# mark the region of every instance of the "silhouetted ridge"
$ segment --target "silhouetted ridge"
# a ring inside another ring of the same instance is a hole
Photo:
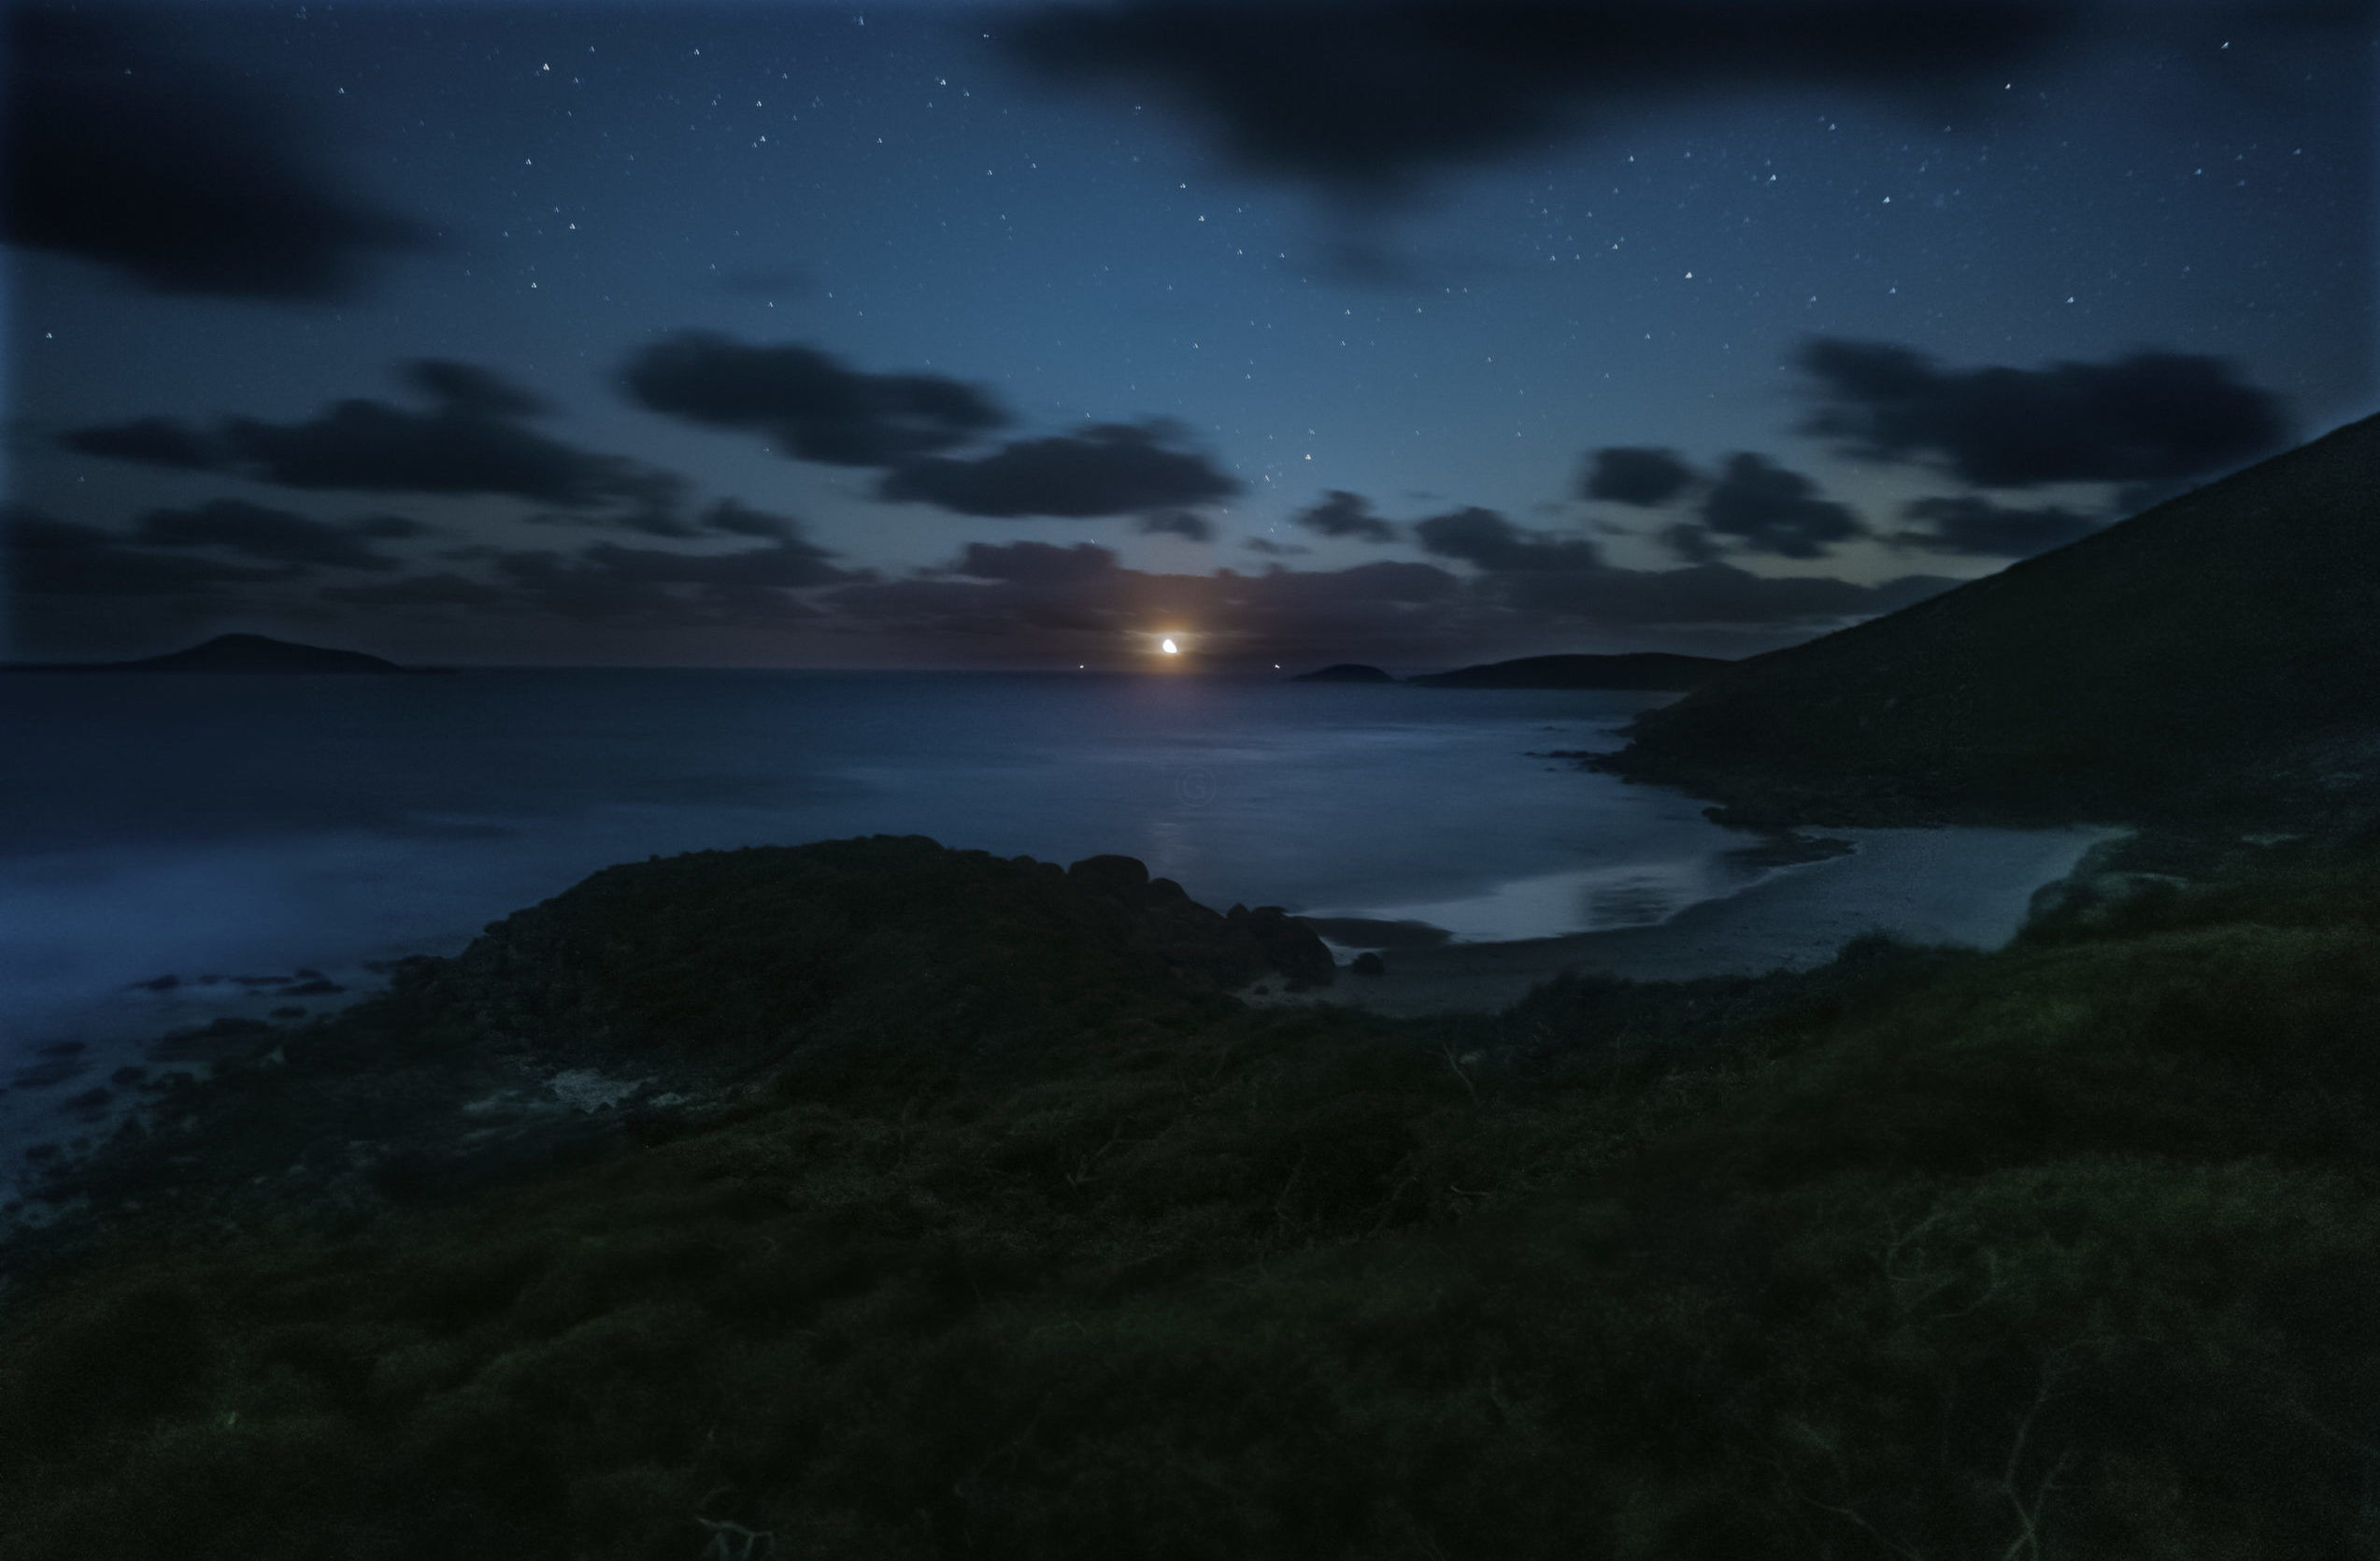
[[[1660,652],[1638,652],[1613,655],[1559,654],[1521,658],[1409,678],[1408,682],[1428,686],[1483,688],[1552,688],[1660,691],[1693,689],[1734,664],[1727,660]]]
[[[1606,767],[1724,800],[1744,822],[1879,823],[1960,819],[2116,819],[2318,784],[2351,785],[2359,771],[2343,760],[2380,721],[2380,418],[2366,419],[2066,546],[1877,620],[1734,666],[1682,701],[1637,718],[1631,745]]]
[[[225,634],[181,652],[128,662],[64,664],[18,666],[17,670],[118,672],[399,674],[412,669],[367,653],[292,643],[255,634]]]

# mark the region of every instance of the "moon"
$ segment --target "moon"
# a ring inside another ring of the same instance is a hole
[[[1161,642],[1161,651],[1167,655],[1179,654],[1177,643],[1171,637],[1163,637]]]

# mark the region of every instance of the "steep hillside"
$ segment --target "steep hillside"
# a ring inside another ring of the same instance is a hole
[[[2362,421],[2067,546],[1875,621],[1735,666],[1676,704],[1641,716],[1610,768],[1721,799],[1742,817],[1851,823],[1965,819],[2135,818],[2352,785],[2360,734],[2380,722],[2380,417]]]

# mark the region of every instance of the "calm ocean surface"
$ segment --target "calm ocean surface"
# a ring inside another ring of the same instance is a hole
[[[488,921],[556,894],[604,865],[685,851],[890,832],[1065,863],[1098,852],[1134,854],[1209,905],[1276,903],[1311,913],[1416,916],[1477,940],[1657,924],[1689,904],[1735,893],[1761,876],[1690,798],[1586,773],[1532,752],[1615,746],[1617,727],[1660,695],[1500,692],[1087,675],[486,670],[407,678],[0,677],[0,1066],[21,1067],[44,1044],[122,1042],[219,1016],[335,1006],[372,983],[371,962],[457,951]],[[291,995],[301,970],[346,991]],[[1857,860],[1787,870],[1857,874]],[[1742,959],[1764,968],[1755,934]]]

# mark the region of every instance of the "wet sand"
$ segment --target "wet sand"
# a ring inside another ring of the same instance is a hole
[[[1266,982],[1242,995],[1264,1004],[1335,1003],[1394,1016],[1456,1011],[1495,1012],[1517,1002],[1534,987],[1567,972],[1602,973],[1641,980],[1671,980],[1806,967],[1825,963],[1851,938],[1880,929],[1917,942],[2000,948],[2021,927],[2035,891],[2070,874],[2091,847],[2122,832],[2076,827],[2069,830],[1828,830],[1858,846],[1854,854],[1787,867],[1732,895],[1691,905],[1660,924],[1518,941],[1455,943],[1386,951],[1384,976],[1358,976],[1344,967],[1330,988],[1292,995]]]

